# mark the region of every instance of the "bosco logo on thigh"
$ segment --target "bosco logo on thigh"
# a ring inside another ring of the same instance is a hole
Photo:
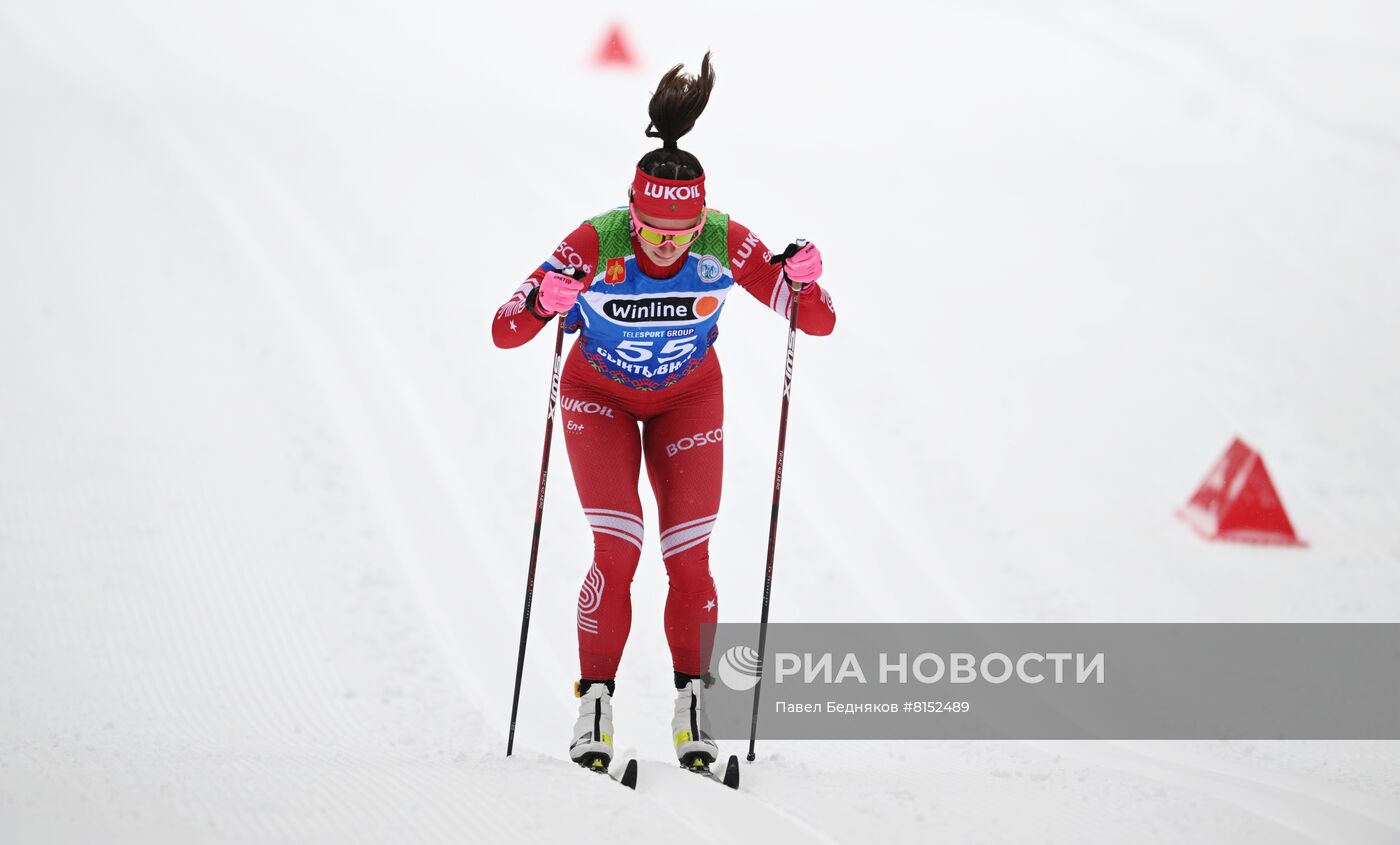
[[[666,452],[668,457],[674,457],[678,454],[699,447],[720,443],[723,439],[723,428],[718,428],[684,437],[673,443],[667,445]]]

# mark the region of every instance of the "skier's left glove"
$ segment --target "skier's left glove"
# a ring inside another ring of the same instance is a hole
[[[822,274],[822,264],[821,253],[815,245],[808,243],[799,247],[795,244],[789,247],[782,258],[783,274],[790,285],[796,290],[800,292],[819,279]]]

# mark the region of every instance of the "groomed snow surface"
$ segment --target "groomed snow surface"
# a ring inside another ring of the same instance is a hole
[[[619,202],[645,139],[647,94],[664,68],[714,49],[720,85],[687,146],[706,162],[711,199],[777,247],[799,235],[819,243],[840,319],[831,338],[800,338],[773,610],[774,621],[1395,621],[1400,604],[1400,13],[1392,3],[1169,0],[880,4],[574,4],[525,8],[437,2],[6,2],[0,17],[0,843],[628,841],[797,842],[1400,842],[1400,746],[1392,742],[764,742],[737,795],[679,772],[669,755],[670,670],[660,624],[665,589],[653,511],[616,704],[619,747],[642,761],[635,794],[563,763],[574,706],[574,604],[591,545],[561,447],[554,454],[515,758],[503,757],[550,364],[549,337],[509,353],[493,348],[486,326],[497,305],[581,218]],[[785,326],[758,302],[733,297],[718,348],[727,372],[726,488],[711,554],[725,620],[758,619]],[[1235,434],[1261,450],[1307,550],[1207,544],[1171,516]],[[624,24],[641,67],[598,71],[588,61],[611,23]]]

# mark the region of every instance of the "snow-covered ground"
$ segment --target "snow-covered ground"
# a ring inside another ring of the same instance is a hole
[[[801,234],[820,244],[841,320],[833,337],[800,339],[773,613],[775,621],[1396,621],[1400,588],[1400,9],[1389,3],[1168,0],[890,4],[564,5],[514,8],[433,2],[9,2],[0,5],[0,842],[439,842],[693,837],[716,841],[1394,842],[1400,839],[1400,745],[1392,742],[764,743],[740,794],[699,784],[668,761],[669,665],[660,626],[665,581],[653,538],[634,586],[635,622],[617,697],[619,745],[642,760],[642,786],[631,794],[561,763],[574,704],[574,602],[591,545],[560,448],[555,453],[515,758],[503,757],[550,360],[547,338],[511,353],[493,348],[486,327],[496,307],[580,218],[620,201],[644,139],[646,97],[663,68],[714,48],[720,86],[687,145],[706,163],[711,200],[776,245]],[[727,620],[758,618],[785,326],[757,302],[732,299],[718,348],[727,369],[726,488],[711,554]],[[1206,544],[1171,516],[1235,434],[1261,448],[1307,550]],[[588,60],[611,23],[623,22],[643,63],[637,72],[593,70]]]

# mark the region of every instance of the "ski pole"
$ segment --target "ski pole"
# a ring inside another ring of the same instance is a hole
[[[768,623],[784,459],[791,386],[793,375],[799,297],[795,291],[791,293],[788,336],[773,493],[761,614],[757,667],[757,682],[754,687],[751,732],[747,757],[748,762],[754,762],[759,711],[761,683],[766,652],[766,631]],[[782,254],[773,258],[772,263],[780,264],[792,256],[807,243],[804,239],[799,239],[787,247]]]
[[[555,410],[558,402],[564,329],[563,315],[559,315],[557,328],[548,408],[531,546],[512,704],[506,757],[512,754],[526,649],[544,506]]]

